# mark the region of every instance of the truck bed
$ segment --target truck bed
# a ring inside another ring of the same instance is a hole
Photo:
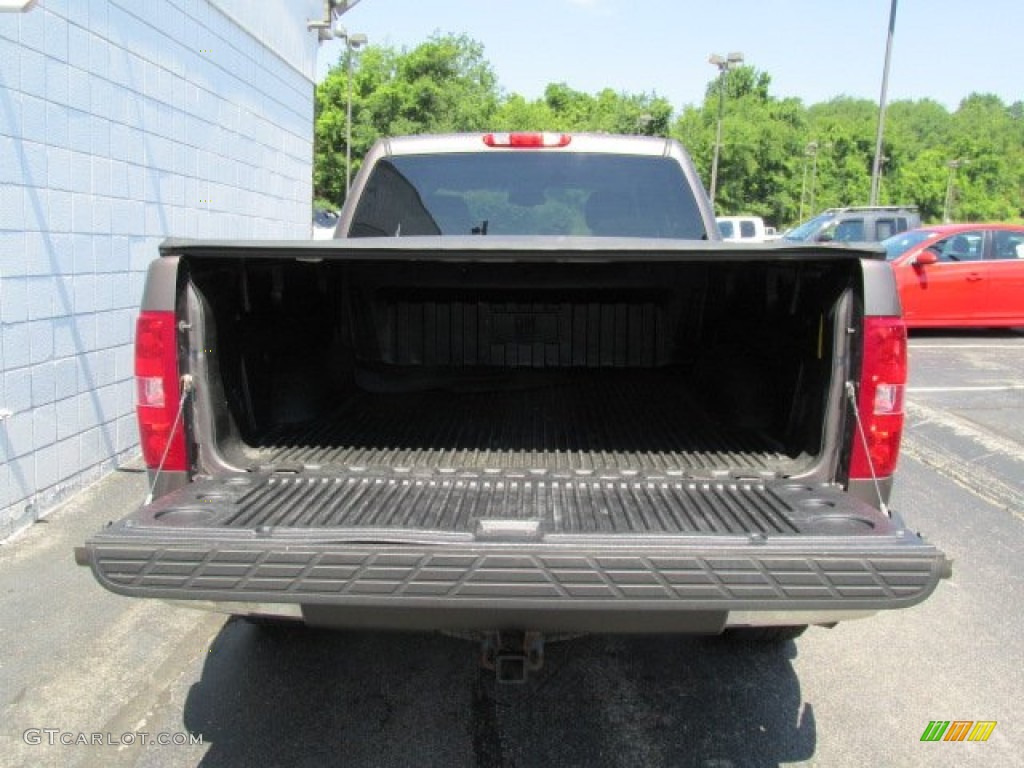
[[[182,317],[179,358],[196,385],[184,408],[195,470],[184,484],[92,537],[77,555],[107,588],[125,595],[209,602],[243,614],[293,610],[312,623],[351,626],[487,630],[506,627],[543,631],[719,631],[725,626],[807,624],[916,604],[927,597],[950,568],[943,554],[888,513],[842,488],[853,433],[843,383],[859,378],[859,360],[850,340],[865,308],[860,254],[854,251],[703,249],[697,243],[600,242],[462,241],[443,247],[431,239],[400,238],[375,244],[168,245],[169,257],[152,269],[147,305]]]
[[[687,392],[680,376],[665,371],[613,372],[571,374],[526,382],[507,391],[455,392],[434,389],[400,393],[373,393],[354,387],[337,395],[341,405],[329,416],[297,424],[278,425],[256,439],[245,453],[252,465],[385,468],[396,470],[483,471],[524,470],[535,473],[566,471],[583,474],[599,472],[605,477],[627,477],[646,472],[680,475],[711,472],[772,475],[797,469],[801,460],[785,456],[780,445],[763,432],[715,422]]]

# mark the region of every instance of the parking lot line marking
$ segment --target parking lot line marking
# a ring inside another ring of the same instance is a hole
[[[1024,519],[1024,494],[1019,483],[975,460],[970,460],[950,451],[942,436],[933,434],[936,427],[947,437],[954,436],[968,440],[986,452],[986,456],[998,455],[1018,465],[1024,458],[1021,454],[1021,445],[1018,441],[995,434],[969,420],[932,406],[907,402],[906,409],[910,422],[902,443],[901,453],[931,467],[981,498],[1009,511],[1016,516]]]
[[[931,387],[926,386],[912,387],[907,387],[905,392],[912,393],[946,393],[969,392],[986,392],[1017,391],[1024,390],[1024,384],[1002,385],[955,386],[943,387],[939,386]]]
[[[912,349],[958,350],[1011,349],[1024,349],[1024,344],[951,344],[947,345],[941,344],[915,344],[912,340],[908,346]]]

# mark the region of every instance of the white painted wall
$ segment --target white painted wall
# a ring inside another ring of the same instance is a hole
[[[317,41],[304,22],[322,13],[320,0],[41,0],[27,13],[0,13],[0,411],[13,414],[0,421],[0,541],[137,452],[132,363],[134,324],[146,267],[164,236],[219,238],[308,238],[310,231],[313,95]]]

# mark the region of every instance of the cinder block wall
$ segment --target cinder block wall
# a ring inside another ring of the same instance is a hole
[[[42,516],[57,503],[137,453],[132,372],[134,324],[146,268],[163,236],[226,238],[306,238],[310,236],[313,94],[317,34],[306,30],[305,20],[323,13],[319,0],[41,0],[27,13],[0,13],[0,410],[11,414],[0,421],[0,540]]]

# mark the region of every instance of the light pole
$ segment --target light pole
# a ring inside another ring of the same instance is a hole
[[[948,174],[947,185],[944,203],[943,223],[951,223],[951,216],[954,191],[954,181],[957,169],[966,163],[967,161],[963,159],[955,159],[947,162],[946,165],[949,169]]]
[[[347,51],[347,76],[346,135],[346,185],[345,189],[347,198],[351,184],[351,151],[352,129],[352,70],[354,51],[367,44],[369,38],[364,34],[349,34],[344,28],[339,26],[335,32],[335,36],[344,39]]]
[[[816,209],[816,174],[818,153],[820,148],[818,142],[811,142],[809,147],[812,157],[812,163],[811,186],[809,198],[809,208],[812,215]],[[832,143],[826,143],[825,148],[830,147]]]
[[[811,211],[813,212],[814,187],[815,181],[818,144],[815,140],[806,145],[804,154],[803,173],[801,192],[799,220],[803,222],[804,216],[804,207],[807,177],[807,157],[813,157],[813,165],[811,189]]]
[[[874,159],[873,162],[869,205],[874,206],[878,204],[879,184],[881,172],[885,114],[887,99],[887,91],[897,5],[897,0],[892,0],[890,14],[884,66],[879,105],[879,112]]]
[[[727,71],[741,64],[744,60],[743,54],[739,52],[731,52],[725,57],[713,53],[708,59],[709,63],[718,68],[719,72],[718,78],[719,96],[716,136],[714,149],[710,189],[710,199],[713,207],[716,199],[718,166],[720,149],[724,106],[725,76]]]

